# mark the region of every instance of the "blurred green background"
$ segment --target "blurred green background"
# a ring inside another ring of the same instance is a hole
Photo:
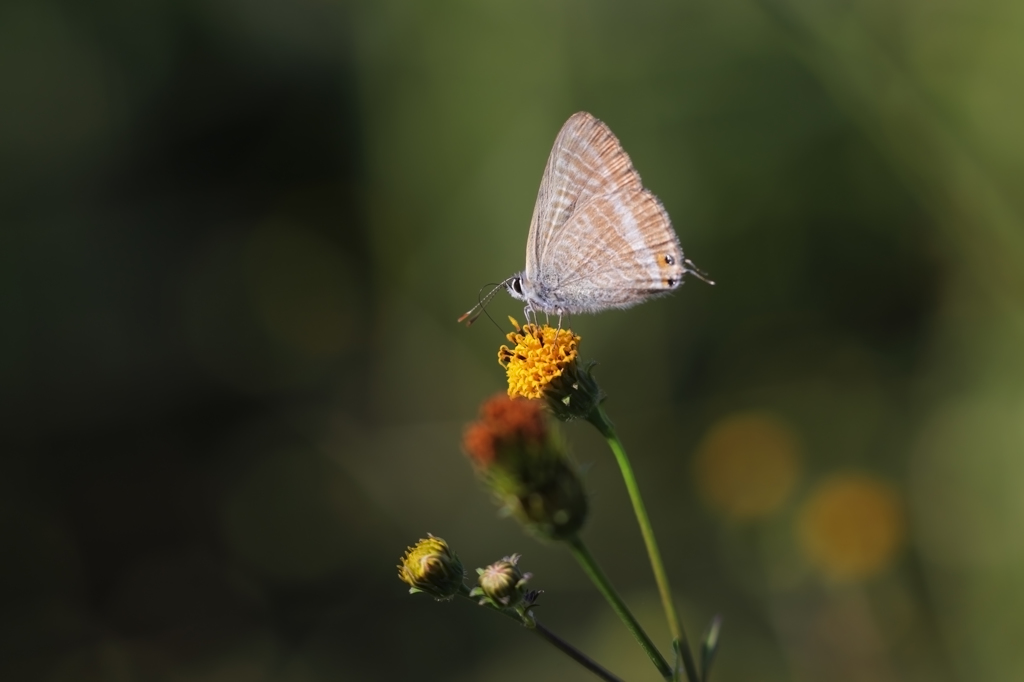
[[[1024,680],[1024,125],[1024,4],[1002,0],[581,2],[356,2],[8,0],[0,8],[0,525],[0,679],[54,681],[591,680],[586,672],[506,620],[469,605],[407,595],[393,568],[404,548],[430,531],[447,539],[471,569],[518,550],[543,595],[540,617],[627,680],[657,679],[655,672],[565,551],[537,543],[495,510],[458,449],[461,430],[483,399],[504,387],[496,356],[503,334],[485,319],[467,330],[454,319],[476,301],[478,288],[521,269],[532,204],[551,142],[568,115],[584,109],[608,122],[672,217],[686,252],[718,285],[691,280],[674,296],[631,310],[573,319],[637,469],[691,638],[718,612],[726,620],[716,680]],[[669,645],[636,524],[609,452],[585,424],[565,428],[594,499],[585,537],[659,644]],[[502,294],[489,309],[499,324],[522,307]]]

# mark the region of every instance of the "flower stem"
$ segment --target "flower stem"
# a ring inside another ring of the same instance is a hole
[[[586,418],[605,438],[614,454],[624,480],[646,547],[670,631],[674,641],[678,643],[687,677],[690,682],[699,682],[700,679],[685,632],[681,626],[675,607],[668,579],[654,533],[630,461],[613,425],[599,403]]]
[[[624,682],[621,678],[617,677],[561,638],[556,635],[540,623],[536,622],[533,631],[588,670],[607,682]]]
[[[490,608],[515,621],[521,625],[529,629],[567,655],[582,666],[606,682],[624,682],[623,680],[606,669],[595,661],[537,621],[535,617],[531,617],[528,622],[514,609],[502,609],[492,606]],[[477,603],[476,599],[469,596],[469,588],[463,586],[458,595]]]
[[[627,607],[578,535],[566,539],[566,543],[577,560],[590,578],[643,648],[666,681],[673,681],[673,673],[672,669]]]

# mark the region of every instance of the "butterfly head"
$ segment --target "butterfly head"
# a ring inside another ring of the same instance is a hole
[[[509,294],[515,299],[525,301],[527,300],[527,296],[524,290],[524,280],[523,273],[519,273],[507,279],[504,283]]]

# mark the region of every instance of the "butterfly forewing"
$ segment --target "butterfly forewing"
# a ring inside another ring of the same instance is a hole
[[[605,124],[588,113],[579,111],[566,122],[557,136],[548,160],[538,193],[528,239],[526,263],[526,274],[529,279],[538,271],[541,261],[547,260],[547,251],[561,239],[568,226],[569,219],[589,201],[595,197],[614,193],[622,190],[642,188],[640,177],[615,136]]]
[[[562,237],[551,242],[541,261],[537,280],[533,283],[546,308],[575,312],[595,311],[611,307],[628,307],[677,288],[685,271],[682,251],[667,214],[655,196],[645,189],[621,191],[593,198],[575,212],[566,223]]]

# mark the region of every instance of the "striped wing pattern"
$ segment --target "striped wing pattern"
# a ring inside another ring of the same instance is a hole
[[[551,312],[593,312],[612,307],[628,307],[677,288],[684,274],[684,256],[667,214],[656,197],[644,188],[626,153],[607,126],[587,113],[579,113],[570,118],[559,134],[545,170],[530,231],[525,276],[530,285],[534,308]]]
[[[573,213],[594,197],[624,189],[642,189],[641,180],[619,142],[608,126],[588,113],[580,112],[573,115],[562,127],[551,150],[538,193],[528,239],[526,270],[529,277],[544,259],[544,255],[550,244],[558,240]]]
[[[682,250],[665,211],[656,197],[646,189],[622,191],[594,198],[572,216],[566,226],[563,238],[553,242],[544,256],[559,266],[542,270],[534,286],[542,308],[555,312],[593,312],[612,307],[625,308],[673,290],[681,283],[684,271]]]

